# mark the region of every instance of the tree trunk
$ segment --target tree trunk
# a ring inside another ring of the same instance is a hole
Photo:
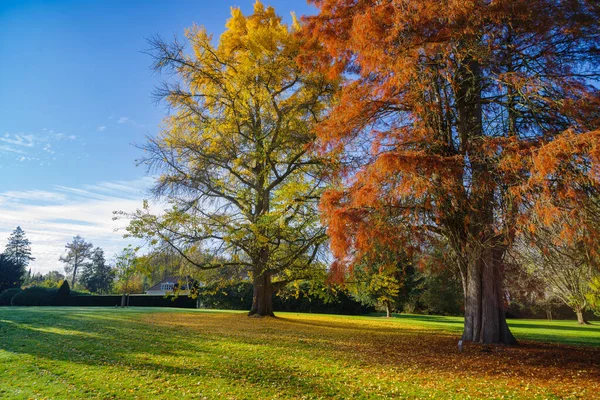
[[[72,281],[71,288],[74,289],[75,285],[76,274],[77,270],[77,266],[74,266],[73,270]]]
[[[494,229],[496,217],[494,207],[497,190],[496,182],[493,172],[495,167],[485,147],[483,124],[482,91],[482,71],[476,57],[471,54],[471,46],[479,44],[479,38],[473,37],[471,41],[467,40],[459,45],[467,51],[466,56],[462,61],[457,74],[458,84],[456,99],[458,114],[458,128],[465,165],[470,166],[470,189],[464,200],[469,210],[464,221],[465,233],[463,241],[455,251],[464,257],[466,266],[465,287],[465,315],[463,340],[481,343],[493,343],[516,344],[516,340],[510,331],[506,322],[502,292],[503,278],[503,265],[502,260],[506,244]],[[464,176],[460,184],[466,181]]]
[[[547,319],[548,321],[552,321],[553,317],[552,316],[552,311],[549,309],[546,310]]]
[[[271,281],[271,272],[255,272],[253,282],[253,300],[251,309],[248,315],[261,317],[266,316],[274,316],[273,309],[273,303],[272,299],[273,295],[273,285]]]
[[[575,311],[577,316],[577,320],[578,324],[582,325],[587,324],[587,321],[585,319],[583,314],[584,310],[581,308],[576,308]]]
[[[506,321],[502,291],[502,280],[503,276],[501,262],[493,256],[493,252],[489,250],[468,265],[467,294],[465,304],[465,315],[463,340],[487,344],[517,344],[516,340],[510,331]]]
[[[386,313],[386,317],[389,318],[392,316],[391,307],[391,302],[388,300],[385,301]]]

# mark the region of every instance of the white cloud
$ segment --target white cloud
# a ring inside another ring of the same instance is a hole
[[[107,127],[105,126],[98,126],[97,129],[97,131],[102,132],[105,130],[106,130]]]
[[[28,191],[11,191],[0,193],[0,204],[3,200],[17,201],[30,200],[34,200],[40,202],[52,202],[65,201],[68,199],[64,194],[46,191],[34,190],[30,190]]]
[[[7,132],[0,136],[0,157],[9,153],[21,155],[15,159],[20,162],[29,161],[37,161],[51,156],[56,153],[52,145],[65,140],[75,141],[79,138],[75,135],[68,135],[61,132],[57,133],[44,127],[40,133],[11,133]]]
[[[3,137],[0,137],[0,141],[8,144],[20,147],[34,147],[35,143],[35,136],[30,134],[21,134],[23,133],[15,134],[5,133]]]
[[[16,149],[9,146],[6,146],[0,145],[0,153],[3,152],[7,152],[19,154],[27,154],[22,150]]]
[[[49,144],[47,144],[43,147],[43,151],[49,153],[49,154],[53,154],[55,153],[52,149],[52,145],[48,143]]]
[[[123,116],[125,117],[120,117],[118,121],[116,121],[120,124],[127,124],[134,127],[138,128],[142,128],[146,127],[145,125],[141,124],[130,118]]]
[[[103,182],[93,185],[86,185],[81,188],[57,186],[51,191],[32,190],[28,191],[15,191],[0,193],[0,250],[4,247],[4,243],[14,228],[21,226],[32,243],[32,254],[37,259],[29,265],[33,270],[44,272],[63,269],[63,265],[57,259],[63,254],[65,244],[71,240],[73,236],[80,235],[97,246],[102,247],[110,258],[133,241],[122,237],[128,221],[122,220],[113,221],[113,212],[119,210],[131,212],[142,206],[142,199],[147,198],[146,192],[153,182],[153,178],[148,177],[133,181]]]

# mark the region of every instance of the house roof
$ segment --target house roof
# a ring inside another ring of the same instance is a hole
[[[187,278],[178,276],[172,275],[171,275],[166,277],[149,288],[148,287],[147,291],[156,290],[161,290],[161,284],[168,283],[178,284],[181,281],[185,281],[186,279]],[[185,291],[185,284],[182,285]]]

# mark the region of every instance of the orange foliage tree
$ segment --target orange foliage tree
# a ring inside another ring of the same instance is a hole
[[[600,94],[597,84],[600,74],[600,9],[595,1],[521,0],[311,0],[320,12],[306,19],[306,51],[301,62],[307,67],[329,72],[330,77],[346,78],[339,100],[319,129],[320,149],[338,157],[332,188],[323,197],[322,206],[336,260],[331,272],[342,274],[377,246],[405,247],[418,252],[433,241],[443,240],[451,250],[447,259],[455,263],[461,274],[465,298],[464,340],[483,343],[516,343],[504,319],[504,256],[520,229],[535,229],[528,222],[533,212],[551,225],[555,214],[568,213],[570,219],[592,241],[599,226],[588,226],[578,204],[597,194],[599,185],[600,133]]]

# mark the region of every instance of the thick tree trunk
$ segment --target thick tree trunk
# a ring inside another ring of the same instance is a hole
[[[577,320],[578,324],[582,325],[587,324],[587,322],[584,317],[583,312],[584,314],[584,310],[581,308],[576,308],[575,311],[577,316]]]
[[[386,313],[386,317],[389,318],[392,316],[391,309],[391,302],[388,300],[385,301]]]
[[[491,344],[495,343],[508,345],[517,343],[506,322],[502,289],[503,275],[500,261],[493,257],[492,251],[486,251],[483,255],[468,265],[467,290],[465,305],[465,315],[463,340],[479,343]]]
[[[548,321],[552,321],[553,319],[552,315],[552,311],[548,309],[546,311],[547,319]]]
[[[465,305],[465,312],[463,340],[468,340],[476,342],[480,340],[481,324],[481,303],[482,291],[481,272],[478,265],[469,264],[467,267]]]
[[[473,37],[471,41],[467,40],[460,44],[468,54],[462,61],[457,72],[458,85],[456,93],[456,102],[458,113],[458,128],[465,165],[470,167],[469,190],[465,192],[465,204],[469,210],[464,221],[465,232],[462,243],[454,250],[465,259],[464,287],[465,293],[465,316],[463,340],[481,343],[494,343],[515,344],[516,340],[510,331],[506,322],[502,292],[503,278],[503,267],[502,260],[508,236],[506,231],[504,238],[499,238],[494,229],[496,217],[494,207],[497,188],[494,173],[494,161],[490,159],[485,143],[485,135],[483,127],[482,72],[476,57],[469,53],[479,42],[479,37]],[[465,182],[466,176],[461,179],[461,185]]]
[[[274,316],[273,309],[273,303],[272,299],[273,295],[273,285],[271,281],[271,274],[268,272],[256,272],[253,281],[253,300],[252,307],[248,315],[251,316],[257,316],[261,317],[266,316]]]

